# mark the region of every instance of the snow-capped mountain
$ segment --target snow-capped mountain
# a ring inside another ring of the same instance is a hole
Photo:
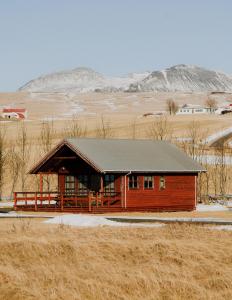
[[[171,67],[162,71],[154,71],[148,76],[144,79],[135,83],[131,84],[128,91],[135,92],[159,91],[170,92],[180,91],[181,92],[211,92],[215,91],[226,92],[232,92],[232,77],[220,72],[208,70],[197,66],[183,65],[184,64]]]
[[[108,77],[97,72],[89,68],[78,68],[71,70],[58,72],[42,76],[29,82],[18,90],[22,90],[32,92],[61,92],[82,93],[91,91],[102,92],[129,91],[127,92],[147,92],[151,91],[172,92],[232,92],[232,77],[220,72],[208,70],[197,66],[185,65],[177,65],[161,71],[137,73],[131,73],[124,77]]]
[[[92,91],[110,91],[124,90],[128,89],[131,84],[141,80],[148,76],[150,74],[149,72],[139,73],[134,73],[124,77],[107,77],[89,68],[84,68],[82,67],[71,70],[58,72],[42,76],[27,83],[18,90],[33,92],[71,92],[76,93]]]

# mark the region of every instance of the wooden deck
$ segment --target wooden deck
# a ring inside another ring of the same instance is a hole
[[[122,204],[121,193],[117,192],[111,195],[107,195],[106,193],[98,193],[94,194],[89,192],[88,194],[84,195],[80,195],[79,193],[71,194],[65,194],[58,192],[14,192],[14,210],[19,211],[43,211],[50,212],[89,212],[87,213],[95,212],[120,211],[122,208]]]

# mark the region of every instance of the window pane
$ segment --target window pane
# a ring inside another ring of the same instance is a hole
[[[153,183],[154,181],[154,177],[152,176],[144,176],[144,189],[152,189],[154,185]]]
[[[78,191],[79,195],[84,196],[86,196],[88,193],[88,176],[86,175],[79,175],[78,178]]]
[[[115,194],[115,176],[111,174],[108,174],[104,176],[104,195],[107,196],[111,196]]]
[[[165,189],[165,177],[164,176],[160,176],[160,189]]]
[[[138,188],[138,176],[136,175],[130,175],[129,178],[129,189],[134,189]]]
[[[65,178],[65,193],[67,194],[71,194],[75,193],[75,176],[66,175]]]

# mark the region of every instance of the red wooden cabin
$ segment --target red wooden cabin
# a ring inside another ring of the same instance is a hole
[[[172,144],[162,141],[138,140],[98,139],[71,138],[64,140],[41,160],[30,172],[30,174],[40,174],[40,190],[35,192],[15,192],[15,210],[22,210],[49,211],[92,212],[137,211],[169,211],[194,210],[196,206],[196,180],[198,173],[204,171],[201,166]],[[54,191],[43,191],[43,178],[44,174],[57,174],[58,189]]]

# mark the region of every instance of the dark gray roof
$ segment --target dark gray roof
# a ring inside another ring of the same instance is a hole
[[[178,172],[189,172],[187,173],[205,171],[205,169],[195,161],[175,146],[165,141],[139,140],[113,139],[73,138],[67,138],[64,142],[70,145],[77,153],[81,154],[101,172]]]

